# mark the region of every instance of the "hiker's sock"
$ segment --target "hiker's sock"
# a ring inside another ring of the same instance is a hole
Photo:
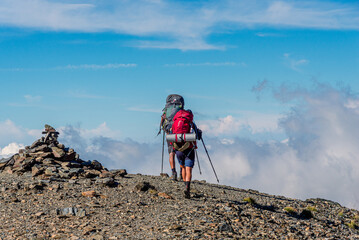
[[[180,180],[183,180],[182,173],[183,169],[181,167],[180,169]]]
[[[177,181],[177,173],[175,168],[173,168],[172,171],[172,180]]]
[[[189,199],[190,197],[190,182],[188,181],[186,181],[185,184],[186,187],[185,188],[184,195],[185,193],[185,198]]]
[[[186,190],[190,191],[190,181],[185,181]]]

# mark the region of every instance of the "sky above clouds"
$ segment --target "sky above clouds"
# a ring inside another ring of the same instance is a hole
[[[158,174],[160,170],[161,138],[156,136],[161,112],[167,95],[175,92],[185,97],[186,107],[194,111],[196,123],[201,127],[221,183],[238,187],[256,189],[264,192],[299,198],[319,197],[333,200],[345,205],[359,209],[359,196],[352,189],[358,189],[359,179],[358,151],[359,89],[359,6],[357,1],[278,1],[274,0],[254,1],[245,0],[205,1],[173,1],[151,0],[134,1],[64,0],[2,0],[0,7],[0,157],[6,157],[40,137],[43,126],[47,123],[59,129],[61,141],[77,150],[83,159],[97,159],[110,168],[125,168],[134,173]],[[204,152],[200,146],[199,153],[203,175],[199,175],[195,166],[194,178],[216,182]]]

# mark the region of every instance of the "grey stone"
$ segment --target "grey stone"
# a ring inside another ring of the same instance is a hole
[[[113,172],[116,176],[118,176],[123,177],[127,175],[127,173],[126,169],[120,169]]]
[[[57,168],[55,167],[49,167],[45,169],[45,175],[51,176],[57,174],[58,172]]]
[[[233,232],[233,229],[231,225],[227,223],[223,223],[218,226],[218,231],[223,232]]]
[[[79,174],[85,171],[81,168],[73,168],[69,170],[69,174],[70,176],[74,176]]]
[[[31,149],[37,148],[36,147],[41,145],[44,144],[42,140],[40,139],[38,140],[37,140],[30,146],[30,150]]]
[[[71,161],[70,163],[70,167],[73,168],[81,168],[82,166],[82,164],[75,161]]]
[[[113,178],[101,178],[97,179],[95,183],[97,184],[101,184],[105,186],[113,187],[116,186],[116,183]]]
[[[59,167],[58,172],[61,178],[63,178],[67,179],[71,177],[70,175],[70,171],[62,168],[60,168]]]
[[[56,210],[56,215],[64,216],[69,215],[75,216],[82,217],[86,216],[86,212],[85,209],[79,209],[75,207],[67,207],[69,208],[57,209]]]
[[[91,161],[91,164],[94,169],[98,170],[102,170],[103,168],[101,163],[96,160],[92,160],[94,161]]]
[[[41,162],[45,165],[53,165],[54,164],[54,160],[51,158],[46,158]]]
[[[150,189],[155,189],[154,185],[153,187],[149,182],[144,182],[146,181],[138,183],[135,187],[135,190],[140,191],[148,191]]]

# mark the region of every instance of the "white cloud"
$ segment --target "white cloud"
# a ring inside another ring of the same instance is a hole
[[[353,208],[359,208],[359,194],[354,190],[359,188],[359,163],[357,159],[359,152],[359,129],[357,125],[359,121],[359,97],[349,92],[321,84],[314,89],[291,89],[283,86],[278,89],[273,89],[275,97],[281,102],[292,102],[292,109],[278,120],[278,127],[287,135],[281,140],[256,141],[245,137],[223,137],[221,133],[230,133],[235,130],[240,131],[241,127],[247,123],[230,116],[211,122],[203,122],[205,142],[215,168],[222,184],[245,188],[255,189],[267,193],[302,199],[319,197],[332,200]],[[159,138],[152,143],[141,143],[129,139],[123,140],[116,138],[121,134],[113,132],[105,123],[96,128],[88,130],[71,126],[61,127],[60,141],[75,149],[84,160],[97,159],[109,168],[125,168],[130,172],[140,172],[146,174],[159,174],[161,164],[161,143]],[[216,182],[215,178],[203,147],[199,144],[199,155],[203,176],[199,176],[197,169],[193,171],[195,179],[205,179],[211,182]],[[11,129],[5,134],[22,133],[11,121],[0,123],[0,130]],[[168,155],[165,153],[165,172],[171,171],[168,165]],[[11,135],[0,135],[4,138]],[[31,131],[24,131],[29,135]]]
[[[309,60],[305,59],[295,59],[290,56],[292,55],[288,53],[284,53],[283,55],[285,60],[285,64],[289,66],[292,70],[300,72],[301,71],[300,66],[301,66],[305,65],[309,63]]]
[[[185,63],[167,64],[163,65],[166,67],[189,67],[206,66],[216,67],[231,66],[246,66],[246,64],[242,62],[238,63],[238,62],[207,62],[203,63]]]
[[[252,188],[266,192],[299,198],[319,197],[337,201],[348,206],[359,208],[359,196],[354,190],[359,188],[359,163],[356,159],[359,153],[359,129],[356,125],[359,121],[359,113],[355,107],[347,108],[348,102],[357,102],[358,98],[352,94],[320,84],[315,90],[301,89],[288,89],[280,92],[289,96],[283,96],[280,100],[286,99],[290,101],[294,100],[298,102],[293,106],[292,111],[282,118],[279,125],[286,134],[288,138],[282,141],[273,141],[260,144],[252,140],[235,138],[232,144],[222,144],[214,139],[209,139],[209,144],[216,147],[212,150],[213,158],[220,167],[218,171],[224,182],[231,185],[239,185],[246,188]],[[247,175],[239,174],[233,177],[232,170],[242,168],[252,170]],[[223,167],[222,160],[231,157],[232,163],[230,167]],[[240,157],[235,154],[241,152]],[[248,162],[250,167],[245,166]]]
[[[28,129],[21,126],[16,125],[13,121],[9,120],[7,120],[3,122],[0,122],[0,147],[7,145],[12,142],[23,144],[31,144],[35,139],[33,138],[39,138],[41,135],[41,130],[38,130]]]
[[[161,113],[163,112],[159,109],[154,109],[143,107],[129,107],[128,109],[129,111],[140,112],[156,113]]]
[[[285,36],[280,34],[274,33],[267,33],[259,32],[255,34],[257,35],[255,36],[262,37],[282,37]]]
[[[245,111],[240,112],[245,117],[237,118],[230,115],[225,117],[214,120],[206,120],[197,122],[199,128],[206,132],[207,135],[212,136],[230,136],[234,137],[239,135],[242,130],[249,130],[253,134],[261,133],[266,132],[274,132],[278,131],[278,121],[281,116],[280,115],[259,113],[257,112]]]
[[[6,158],[11,156],[19,151],[19,150],[24,148],[24,145],[22,144],[14,143],[10,143],[10,144],[1,149],[0,147],[0,158]]]
[[[0,122],[0,131],[2,134],[3,135],[12,135],[19,136],[23,135],[22,131],[10,120],[6,120],[5,122]]]
[[[137,67],[137,64],[131,63],[110,63],[106,64],[88,64],[72,65],[70,64],[66,66],[62,66],[47,68],[0,68],[0,71],[47,71],[68,70],[105,70],[114,69],[129,68],[133,68]],[[25,95],[26,100],[31,101],[37,101],[41,100],[41,96],[37,96]]]
[[[91,160],[96,159],[103,163],[105,167],[112,169],[125,168],[130,172],[139,172],[149,174],[158,174],[160,169],[154,166],[160,166],[160,148],[158,147],[160,143],[149,144],[145,144],[133,141],[129,139],[125,140],[120,140],[106,136],[99,130],[94,130],[90,131],[70,126],[65,127],[61,128],[61,136],[62,134],[61,142],[65,143],[65,145],[74,148],[79,153],[81,158],[85,160]],[[105,128],[103,126],[98,128]]]
[[[167,49],[181,49],[182,51],[197,50],[225,50],[225,46],[219,46],[211,44],[208,43],[201,39],[193,39],[189,38],[191,39],[177,39],[170,41],[136,41],[128,45],[135,47],[142,48],[146,48]]]
[[[42,96],[35,96],[29,95],[25,95],[24,97],[26,101],[30,103],[39,102],[42,100]]]
[[[7,72],[17,72],[24,71],[27,69],[21,68],[0,68],[0,71]]]
[[[71,90],[67,92],[70,97],[78,98],[83,99],[102,99],[106,98],[105,96],[97,95],[85,92],[86,91],[80,90]]]
[[[227,134],[238,132],[244,123],[242,121],[235,119],[232,115],[225,116],[227,117],[216,119],[218,120],[210,120],[199,122],[197,123],[199,128],[203,131],[211,135],[217,136]]]
[[[188,1],[116,1],[112,0],[106,1],[85,1],[65,2],[45,0],[1,0],[0,5],[0,24],[4,26],[11,26],[59,31],[98,32],[112,31],[117,33],[145,37],[134,44],[138,47],[151,48],[172,48],[186,50],[224,49],[226,47],[207,42],[206,38],[213,33],[225,30],[230,26],[233,30],[238,29],[269,26],[295,28],[344,29],[359,30],[358,5],[317,1],[294,1],[288,2],[271,0],[259,1],[243,0],[239,1],[227,0],[221,2],[215,1],[194,2]],[[154,41],[145,38],[150,36]]]
[[[54,69],[63,69],[78,70],[82,69],[89,70],[98,70],[111,69],[126,68],[135,67],[138,65],[136,64],[125,64],[112,63],[108,64],[101,65],[95,64],[91,64],[73,65],[68,65],[64,67],[58,67]]]
[[[120,139],[121,135],[120,131],[111,129],[108,127],[106,122],[105,122],[101,124],[96,128],[92,129],[86,129],[79,127],[75,128],[71,126],[60,127],[56,129],[60,132],[60,139],[66,138],[67,136],[71,136],[71,135],[67,133],[73,131],[78,134],[78,137],[80,137],[84,139],[89,139],[89,140],[96,137],[102,137],[116,139]]]

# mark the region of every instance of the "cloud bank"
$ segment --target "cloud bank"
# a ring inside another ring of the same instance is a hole
[[[82,1],[31,0],[1,0],[0,5],[0,25],[52,31],[99,32],[113,32],[121,34],[144,37],[145,38],[133,44],[137,47],[150,48],[171,48],[187,50],[223,49],[225,47],[210,43],[205,39],[213,33],[228,32],[228,28],[233,30],[246,28],[267,27],[306,28],[313,29],[344,29],[359,30],[359,8],[356,4],[346,4],[337,2],[315,1],[286,1],[266,0],[260,1],[244,0],[236,1],[232,0],[216,1],[153,1],[149,0],[129,1],[117,1],[113,0],[103,1],[90,0]],[[145,37],[157,38],[149,40]]]
[[[335,88],[327,85],[317,84],[316,88],[310,89],[298,88],[294,89],[284,86],[271,89],[280,103],[292,103],[292,107],[287,113],[278,119],[276,127],[272,129],[262,130],[270,132],[279,129],[284,132],[285,136],[282,140],[255,140],[249,137],[240,137],[241,128],[253,125],[250,121],[245,122],[230,115],[221,119],[196,123],[204,130],[204,139],[219,177],[222,184],[246,188],[256,189],[267,193],[302,199],[317,197],[333,200],[347,206],[359,209],[359,195],[356,190],[359,186],[359,163],[356,158],[359,154],[359,129],[357,125],[359,121],[359,97],[348,90]],[[161,155],[161,144],[160,139],[150,144],[137,142],[130,139],[116,139],[117,134],[112,134],[110,129],[103,123],[99,128],[88,130],[72,126],[61,127],[60,141],[78,151],[83,159],[96,159],[102,162],[109,168],[124,168],[133,173],[156,174],[160,173]],[[215,182],[215,178],[202,146],[199,143],[199,157],[203,174],[199,175],[196,164],[194,171],[194,178]],[[13,134],[21,140],[21,135],[12,121],[0,122],[0,126],[8,126],[7,137]],[[165,161],[165,170],[169,171],[167,155]],[[10,144],[7,149],[16,146]],[[1,154],[7,151],[2,148]],[[0,140],[4,141],[3,133]]]
[[[9,157],[13,155],[19,151],[19,149],[21,149],[25,147],[23,144],[11,143],[9,144],[3,148],[0,148],[0,158],[5,158]]]

